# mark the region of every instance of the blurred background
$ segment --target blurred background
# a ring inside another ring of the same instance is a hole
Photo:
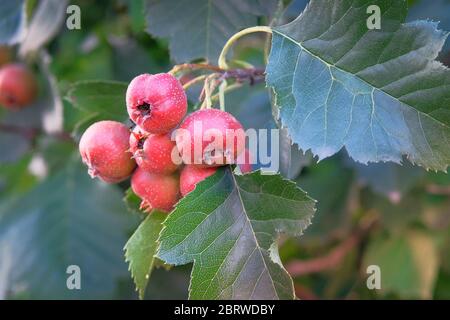
[[[143,217],[128,210],[123,198],[129,182],[114,186],[90,179],[78,156],[77,142],[83,130],[93,122],[115,116],[81,107],[70,91],[73,82],[89,80],[108,80],[128,82],[137,74],[169,71],[175,62],[170,58],[168,41],[161,30],[151,29],[151,1],[137,0],[91,1],[69,1],[81,8],[81,30],[68,30],[65,26],[65,11],[57,31],[50,24],[40,24],[34,35],[45,35],[45,44],[29,61],[39,78],[40,88],[39,100],[21,112],[9,112],[0,107],[0,299],[136,299],[137,295],[123,256],[123,247]],[[312,224],[301,238],[281,239],[280,255],[284,264],[294,279],[297,297],[304,299],[450,299],[450,174],[428,172],[405,161],[404,166],[388,163],[361,165],[354,162],[343,152],[318,163],[307,153],[303,155],[284,133],[281,138],[281,174],[292,179],[318,201],[318,209]],[[246,128],[275,128],[270,97],[263,83],[235,91],[228,95],[226,109],[238,118]],[[161,268],[152,272],[146,299],[187,299],[190,269],[189,265],[168,270]],[[411,7],[408,20],[429,19],[440,22],[440,29],[450,30],[450,0],[415,0],[410,2]],[[233,52],[236,58],[260,66],[264,65],[265,36],[256,35],[243,38]],[[276,20],[271,16],[259,17],[256,22],[283,24],[293,19],[304,9],[307,0],[284,1]],[[79,265],[82,271],[82,290],[66,290],[67,265]],[[379,265],[382,270],[382,290],[369,290],[366,285],[367,265]],[[36,18],[40,1],[26,1],[27,19]],[[50,7],[40,12],[44,21],[59,20]],[[439,58],[443,63],[450,64],[450,40]],[[104,102],[125,106],[124,93],[119,90],[116,99]],[[190,106],[196,105],[199,88],[189,90]],[[5,19],[9,9],[0,7],[0,20]],[[185,38],[197,34],[187,26]],[[18,46],[8,48],[16,56]]]

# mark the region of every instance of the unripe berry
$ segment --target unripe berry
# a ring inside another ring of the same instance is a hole
[[[234,163],[237,157],[245,149],[245,133],[242,126],[238,120],[228,113],[217,109],[205,109],[194,112],[187,117],[176,131],[176,143],[185,164],[194,164],[202,166],[219,166],[227,164]]]
[[[0,69],[0,105],[2,105],[6,108],[12,110],[18,110],[32,103],[36,99],[37,93],[37,82],[32,72],[26,67],[20,64],[7,64]]]
[[[247,148],[238,156],[237,161],[239,167],[241,172],[244,174],[253,171],[253,164],[252,166],[253,160],[253,156]]]
[[[108,183],[116,183],[128,178],[136,166],[135,162],[131,157],[129,142],[130,135],[129,130],[124,124],[114,121],[101,121],[93,124],[85,131],[81,138],[79,145],[79,150],[83,161],[88,167],[88,173],[92,178],[97,177]]]
[[[173,152],[177,153],[175,142],[171,140],[168,134],[161,135],[155,134],[148,134],[144,132],[138,127],[136,126],[130,136],[130,150],[133,154],[133,158],[135,159],[138,166],[143,169],[152,173],[169,174],[177,170],[178,166],[172,159],[172,154]]]
[[[135,77],[129,84],[126,95],[127,110],[131,119],[140,127],[147,132],[159,134],[168,133],[178,125],[185,115],[187,110],[187,100],[185,92],[179,81],[172,75],[166,73],[154,74],[156,75],[144,74]]]
[[[182,196],[184,196],[195,189],[196,185],[200,182],[204,180],[208,177],[212,175],[217,171],[217,167],[207,167],[203,168],[196,166],[191,165],[187,165],[181,170],[180,181],[180,191]]]
[[[179,196],[179,183],[176,176],[172,175],[153,174],[141,168],[137,168],[132,177],[131,182],[132,191],[142,199],[141,208],[151,212],[152,209],[157,209],[169,212],[171,211],[178,200]]]

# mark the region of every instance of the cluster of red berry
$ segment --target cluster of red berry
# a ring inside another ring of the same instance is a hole
[[[0,47],[0,105],[11,111],[19,110],[31,104],[35,100],[38,91],[37,82],[34,75],[25,65],[18,63],[12,63],[12,54],[10,49],[6,47]]]
[[[178,79],[166,73],[152,75],[148,74],[140,75],[133,79],[127,88],[126,101],[128,114],[136,126],[131,130],[123,124],[115,121],[101,121],[93,124],[85,132],[80,140],[79,149],[84,163],[88,166],[91,177],[98,177],[107,183],[116,183],[122,181],[132,175],[131,184],[133,191],[142,199],[141,208],[146,210],[157,209],[169,212],[180,198],[194,189],[197,183],[212,175],[221,166],[237,161],[244,173],[252,170],[248,150],[245,150],[245,134],[241,124],[229,113],[215,109],[204,109],[192,113],[185,118],[187,111],[187,98],[184,90]],[[218,131],[221,141],[205,139],[205,132],[212,129]],[[231,141],[232,148],[226,149],[222,146]],[[200,153],[195,149],[200,145]]]

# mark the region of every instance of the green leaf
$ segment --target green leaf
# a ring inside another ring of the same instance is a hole
[[[125,83],[112,81],[82,81],[74,84],[69,91],[66,98],[73,106],[79,109],[99,116],[104,119],[123,121],[128,118],[125,102],[125,96],[127,88],[127,84]]]
[[[438,271],[438,251],[432,238],[428,235],[422,232],[416,231],[410,231],[388,238],[376,238],[369,246],[365,254],[363,266],[364,270],[370,265],[376,265],[380,267],[381,273],[381,293],[395,293],[399,295],[403,298],[417,298],[428,299],[432,298],[432,294]]]
[[[335,156],[326,161],[322,161],[314,164],[305,169],[296,180],[299,186],[304,190],[312,197],[318,201],[317,206],[317,211],[313,223],[305,235],[304,240],[325,240],[333,236],[334,233],[348,229],[350,224],[350,217],[347,206],[353,181],[353,172],[344,166],[339,156]]]
[[[0,1],[0,44],[13,45],[19,42],[23,39],[25,33],[26,27],[26,23],[25,0],[17,0],[15,1]]]
[[[62,24],[65,22],[68,0],[62,0],[56,1],[52,0],[40,0],[38,6],[29,24],[28,31],[20,46],[19,52],[23,56],[31,52],[35,52],[48,42],[62,29]]]
[[[121,198],[121,193],[119,189],[90,178],[80,160],[77,156],[68,163],[66,168],[35,187],[22,197],[2,202],[0,206],[0,261],[7,275],[2,285],[12,298],[18,297],[38,299],[105,299],[117,297],[118,280],[127,277],[127,270],[121,252],[126,240],[126,234],[134,225],[134,220],[127,212]],[[81,271],[81,290],[68,290],[66,283],[69,276],[66,272],[69,265],[78,265]]]
[[[158,245],[157,241],[162,227],[162,223],[167,216],[167,213],[155,211],[146,217],[135,232],[130,238],[125,246],[126,254],[125,252],[126,261],[129,262],[129,270],[130,270],[136,286],[140,299],[144,298],[145,291],[153,268],[155,260],[154,256],[157,250]]]
[[[394,163],[379,163],[367,165],[354,164],[359,181],[364,185],[368,185],[373,191],[390,199],[394,203],[398,203],[404,195],[417,185],[420,180],[424,177],[426,172],[419,167],[406,163],[402,166]]]
[[[427,21],[403,22],[407,13],[406,2],[401,0],[351,0],[345,1],[311,0],[304,12],[294,22],[273,29],[272,48],[267,69],[267,83],[274,89],[282,125],[288,129],[292,139],[303,150],[310,150],[321,159],[331,156],[344,147],[352,158],[363,163],[385,161],[401,162],[404,154],[411,162],[436,170],[445,170],[450,162],[450,70],[435,60],[449,34],[437,29],[437,23]],[[378,5],[381,10],[382,30],[369,30],[366,23],[369,16],[366,12],[368,5]]]
[[[147,31],[153,35],[159,37],[169,38],[171,56],[176,62],[180,63],[202,58],[214,63],[217,59],[223,46],[232,35],[240,30],[257,24],[257,16],[275,7],[276,1],[272,0],[231,0],[227,1],[217,0],[148,0],[147,5]]]
[[[164,223],[164,228],[161,233],[158,257],[169,264],[176,265],[194,262],[191,278],[190,291],[190,299],[294,299],[294,293],[292,280],[282,265],[278,254],[277,237],[281,232],[297,236],[309,225],[314,212],[314,200],[310,198],[292,182],[283,179],[278,175],[263,175],[258,171],[245,175],[234,175],[231,169],[226,167],[197,185],[196,189],[180,201],[177,206]]]

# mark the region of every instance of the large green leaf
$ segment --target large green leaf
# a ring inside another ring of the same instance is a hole
[[[17,43],[23,39],[25,33],[26,25],[25,0],[16,0],[14,1],[0,1],[0,44],[12,45]]]
[[[149,0],[147,4],[147,18],[148,32],[159,37],[169,38],[171,55],[175,61],[180,63],[202,58],[212,62],[216,61],[224,44],[232,35],[240,30],[257,24],[257,16],[273,10],[276,0],[231,0],[227,1],[217,0]]]
[[[167,216],[167,213],[155,211],[148,215],[128,241],[125,247],[126,253],[125,252],[126,261],[129,262],[129,267],[137,289],[139,293],[139,297],[143,299],[145,292],[154,264],[155,260],[154,256],[157,250],[158,245],[157,241],[162,227],[162,223]]]
[[[74,84],[69,91],[66,98],[73,106],[87,112],[92,115],[97,115],[104,119],[123,121],[128,118],[125,102],[125,96],[127,87],[126,83],[111,81],[82,81]]]
[[[2,202],[0,206],[0,267],[6,274],[2,287],[6,288],[9,296],[17,298],[49,299],[81,298],[85,299],[98,298],[117,298],[118,279],[127,277],[127,270],[121,253],[126,240],[126,233],[132,226],[133,219],[127,212],[121,198],[121,192],[115,187],[90,179],[79,158],[69,161],[66,168],[34,188],[22,197]],[[81,290],[69,290],[66,285],[67,277],[66,270],[69,265],[78,265],[81,270]]]
[[[273,29],[272,49],[267,70],[267,83],[274,89],[282,125],[287,127],[292,138],[303,150],[310,150],[321,159],[331,156],[345,146],[351,157],[362,163],[384,161],[401,162],[403,154],[412,162],[428,168],[445,170],[450,161],[450,70],[435,60],[447,37],[447,33],[437,29],[437,23],[426,21],[403,23],[407,12],[406,2],[402,0],[349,0],[343,1],[321,0],[311,0],[304,12],[294,22]],[[368,5],[378,5],[381,10],[381,30],[369,30],[366,23],[369,16],[366,12]]]
[[[190,299],[293,299],[294,295],[292,280],[283,267],[279,257],[276,242],[279,232],[299,236],[309,224],[314,212],[314,201],[292,182],[283,179],[278,175],[263,175],[258,171],[245,175],[235,175],[230,168],[221,168],[217,173],[198,185],[195,190],[178,203],[177,207],[168,217],[161,232],[158,256],[167,263],[177,265],[194,262],[190,287]]]

